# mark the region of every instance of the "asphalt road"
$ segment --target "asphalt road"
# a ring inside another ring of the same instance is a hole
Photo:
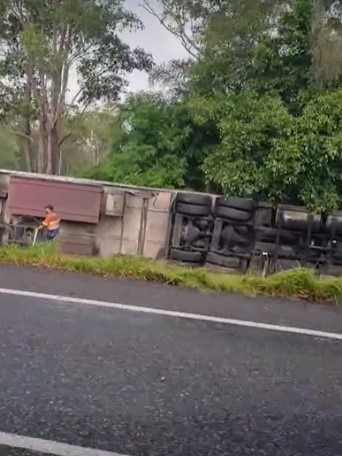
[[[94,307],[0,293],[0,432],[32,437],[109,451],[131,456],[255,456],[342,456],[342,382],[341,341],[267,330],[114,309]],[[103,300],[159,308],[168,308],[189,312],[296,326],[342,333],[342,312],[337,310],[282,301],[254,300],[233,296],[220,296],[139,283],[108,280],[4,267],[0,267],[0,287]],[[2,446],[0,440],[0,456],[43,456],[38,453]]]
[[[0,445],[0,455],[3,456],[47,456],[47,454],[45,453],[38,452],[20,449],[13,448],[9,448],[3,445]]]

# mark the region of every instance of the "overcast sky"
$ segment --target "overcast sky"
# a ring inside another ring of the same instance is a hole
[[[126,0],[126,8],[135,13],[145,25],[145,29],[134,33],[124,33],[124,41],[133,47],[141,47],[153,55],[154,60],[158,64],[172,59],[186,57],[187,53],[179,42],[174,36],[161,26],[157,19],[145,11],[139,4],[143,0]],[[141,72],[134,72],[129,78],[131,91],[138,91],[148,88],[148,76]],[[150,0],[150,4],[153,5],[154,9],[158,9],[158,0]]]

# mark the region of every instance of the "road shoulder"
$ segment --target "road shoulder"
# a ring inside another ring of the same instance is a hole
[[[153,283],[109,278],[102,278],[85,275],[42,270],[38,269],[4,265],[0,265],[0,288],[12,289],[87,299],[91,299],[136,306],[148,307],[173,311],[194,313],[202,315],[251,321],[269,324],[292,326],[309,329],[339,333],[342,332],[342,310],[327,306],[315,305],[295,301],[264,298],[249,298],[244,296],[231,294],[218,294],[171,287]]]

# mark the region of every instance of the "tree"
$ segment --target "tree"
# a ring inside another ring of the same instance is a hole
[[[201,187],[203,176],[196,161],[200,138],[191,120],[185,105],[165,98],[159,94],[142,93],[132,97],[122,106],[120,118],[123,129],[123,135],[115,140],[109,160],[103,165],[89,171],[86,176],[98,179],[144,186],[175,188],[181,188],[188,186],[195,188]]]
[[[77,112],[65,119],[61,129],[63,135],[69,135],[68,140],[63,143],[61,147],[61,171],[63,175],[82,176],[90,167],[99,166],[107,159],[110,152],[113,140],[122,135],[122,130],[118,113],[112,110],[97,109],[84,112]]]
[[[140,49],[132,49],[120,40],[118,33],[124,28],[134,28],[143,26],[134,15],[123,8],[121,0],[33,0],[29,2],[22,0],[0,0],[0,86],[3,103],[2,115],[18,115],[21,119],[21,135],[25,140],[26,160],[28,169],[55,174],[59,173],[61,145],[65,139],[61,137],[61,124],[69,109],[80,103],[85,107],[95,100],[104,100],[117,101],[119,94],[125,83],[124,74],[135,69],[145,70],[151,67],[152,61],[150,56]],[[78,77],[79,91],[69,101],[70,72],[75,72]],[[37,145],[32,134],[33,127],[37,133]]]
[[[160,70],[156,69],[153,73],[162,78],[162,82],[170,82],[168,75],[175,75],[179,78],[181,68],[187,70],[199,61],[210,60],[214,65],[210,68],[211,73],[215,67],[213,60],[214,56],[226,59],[228,50],[231,55],[234,49],[245,47],[248,39],[254,46],[258,38],[256,33],[263,22],[264,29],[266,25],[274,27],[274,15],[291,2],[291,0],[194,0],[159,0],[159,8],[149,0],[144,0],[142,4],[146,11],[158,19],[165,28],[179,40],[189,55],[189,60],[174,62],[170,65],[163,64]],[[229,69],[229,65],[225,65],[225,70]]]
[[[204,38],[206,43],[205,50],[195,66],[191,76],[192,88],[188,104],[196,123],[210,131],[217,141],[208,151],[203,166],[205,172],[207,187],[228,195],[252,196],[259,198],[305,204],[319,212],[337,206],[341,193],[339,181],[338,140],[337,129],[332,135],[332,125],[339,125],[337,104],[332,101],[339,99],[338,92],[341,85],[341,61],[329,66],[330,50],[328,39],[324,44],[317,37],[324,36],[339,42],[341,25],[338,15],[340,2],[327,2],[319,8],[314,0],[300,0],[284,10],[263,10],[259,15],[247,13],[220,34],[217,23],[211,32],[211,22]],[[329,128],[324,138],[324,128],[320,129],[322,106],[333,115],[324,127]],[[273,22],[278,25],[272,33],[270,26]],[[330,151],[325,153],[323,160],[322,153],[326,149]],[[307,166],[311,171],[306,175]]]
[[[329,87],[341,84],[342,68],[342,0],[322,0],[319,3],[317,0],[314,11],[312,31],[312,68],[316,82],[322,87],[327,86]]]
[[[207,20],[213,11],[217,11],[221,2],[218,0],[159,0],[159,8],[155,6],[154,2],[149,0],[142,0],[140,5],[151,15],[158,19],[161,25],[178,39],[190,56],[195,60],[201,52],[202,45],[201,42],[201,36],[207,24]]]
[[[338,89],[316,96],[306,106],[301,117],[296,120],[295,129],[288,140],[277,145],[279,153],[272,164],[272,173],[280,179],[287,178],[289,184],[295,189],[299,199],[303,204],[317,212],[327,213],[339,207],[342,201],[342,89]],[[285,177],[280,168],[285,168]]]
[[[315,96],[305,107],[301,116],[293,116],[284,105],[278,96],[260,95],[254,92],[247,92],[232,96],[223,102],[220,108],[221,116],[218,120],[221,136],[221,144],[206,157],[203,166],[208,186],[213,186],[222,194],[253,198],[276,202],[288,202],[305,205],[314,211],[326,213],[338,207],[341,202],[342,190],[342,89]],[[204,119],[212,112],[210,105],[204,107],[205,114]],[[201,113],[197,121],[201,122]]]
[[[209,20],[213,13],[219,11],[222,7],[222,2],[218,0],[160,0],[157,3],[149,0],[142,0],[141,7],[151,15],[157,19],[163,27],[176,37],[188,54],[188,58],[180,59],[174,59],[156,66],[152,70],[150,76],[150,82],[153,84],[161,84],[165,87],[171,89],[172,95],[180,97],[188,92],[189,70],[194,66],[204,50],[202,37],[207,26]]]
[[[279,95],[293,112],[300,114],[302,104],[310,94],[328,87],[336,87],[341,83],[342,67],[342,35],[341,20],[342,0],[280,0],[236,0],[227,2],[223,1],[218,12],[213,12],[206,20],[206,27],[201,36],[201,52],[192,71],[192,90],[204,95],[215,96],[219,93],[242,91],[250,89],[263,93],[273,92]]]
[[[169,61],[153,67],[149,74],[149,82],[155,88],[161,85],[165,97],[173,98],[179,101],[189,94],[189,74],[194,65],[193,59],[189,58],[187,59],[173,59]]]
[[[274,93],[280,96],[288,108],[296,115],[300,115],[310,98],[325,90],[339,87],[342,81],[342,46],[342,2],[338,0],[300,0],[295,2],[278,17],[276,32],[264,36],[253,50],[252,55],[253,64],[247,74],[248,85],[260,93]]]
[[[178,92],[193,115],[189,121],[196,132],[194,139],[202,138],[197,144],[198,150],[193,155],[196,166],[202,169],[207,157],[216,156],[215,151],[222,147],[221,126],[222,115],[221,111],[231,95],[243,92],[255,85],[255,74],[251,74],[255,64],[254,53],[257,47],[265,38],[270,36],[272,31],[291,2],[275,0],[246,0],[195,2],[197,1],[179,2],[175,0],[162,0],[163,10],[162,15],[150,9],[151,14],[157,16],[163,25],[179,38],[188,49],[191,44],[189,55],[193,58],[188,63],[175,61],[165,67],[155,68],[152,74],[167,82],[172,78],[174,82],[177,74],[176,88],[182,88]],[[214,191],[223,189],[219,184],[207,176],[207,188]],[[219,162],[218,166],[225,168],[225,164]]]
[[[282,104],[280,99],[269,96],[261,97],[253,92],[245,92],[240,94],[232,95],[221,102],[220,106],[208,104],[202,107],[198,106],[198,122],[207,122],[208,117],[214,116],[220,132],[220,144],[205,158],[203,166],[206,178],[207,186],[215,188],[224,194],[245,197],[252,197],[260,199],[280,199],[287,195],[288,186],[286,180],[277,179],[268,171],[278,152],[278,144],[281,140],[285,141],[291,136],[293,127],[293,118]]]

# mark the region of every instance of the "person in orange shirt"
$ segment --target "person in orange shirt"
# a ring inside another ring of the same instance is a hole
[[[44,239],[47,241],[51,241],[55,239],[59,234],[60,219],[56,212],[55,213],[53,205],[50,204],[45,207],[46,216],[40,227],[40,229],[45,229],[45,234]]]

